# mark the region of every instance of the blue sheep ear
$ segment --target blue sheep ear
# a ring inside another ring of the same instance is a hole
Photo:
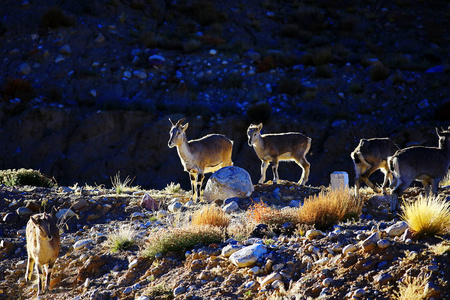
[[[169,117],[168,119],[173,127],[174,125],[175,127],[175,125],[171,119]]]
[[[186,129],[188,128],[189,123],[186,123],[186,124],[182,126],[183,132],[187,130]]]
[[[39,225],[39,223],[37,219],[36,220],[35,216],[31,216],[30,218],[35,225]]]
[[[258,129],[261,130],[263,126],[263,125],[261,122],[258,126]]]

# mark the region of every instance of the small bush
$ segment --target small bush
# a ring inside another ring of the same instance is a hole
[[[195,212],[192,217],[192,224],[201,226],[202,225],[209,225],[224,228],[228,227],[229,223],[230,223],[231,217],[220,208],[214,205],[207,205],[202,209]]]
[[[255,224],[253,222],[241,221],[239,223],[235,222],[232,221],[228,227],[227,230],[228,235],[239,241],[241,241],[246,240],[251,237],[251,235],[255,228]]]
[[[402,208],[401,218],[407,222],[409,226],[419,237],[426,236],[433,236],[445,233],[450,227],[450,202],[446,202],[445,198],[440,198],[436,196],[432,196],[428,197],[421,197],[413,203],[406,203]]]
[[[48,11],[44,13],[41,19],[41,26],[44,28],[53,28],[66,27],[70,27],[74,25],[74,21],[71,17],[66,15],[59,7],[53,7],[48,10]]]
[[[13,186],[26,185],[44,187],[52,187],[56,185],[55,180],[46,177],[40,173],[40,171],[30,169],[26,169],[22,168],[17,170],[13,169],[14,170],[0,170],[0,183],[9,186]]]
[[[389,76],[390,70],[389,68],[382,63],[381,62],[377,62],[371,67],[370,72],[370,76],[371,80],[375,81],[379,81],[384,80]]]
[[[172,182],[166,186],[164,190],[167,193],[171,194],[175,194],[179,193],[183,191],[181,188],[180,183],[176,184],[173,182]]]
[[[257,202],[250,206],[247,212],[247,217],[252,220],[258,224],[264,224],[269,225],[280,226],[286,223],[290,223],[297,224],[298,222],[298,217],[296,213],[296,209],[287,209],[281,210],[269,207],[268,205],[263,202]]]
[[[154,258],[157,253],[177,252],[182,252],[199,244],[204,244],[219,243],[223,241],[225,236],[222,229],[214,226],[203,225],[201,226],[193,226],[182,228],[175,228],[159,231],[150,235],[144,251],[144,257]]]
[[[359,215],[362,209],[362,202],[351,195],[349,189],[335,189],[326,193],[322,191],[318,194],[310,197],[305,201],[303,206],[298,209],[298,214],[299,222],[305,224],[314,225],[319,229],[327,229],[338,222],[347,218]]]
[[[325,16],[320,9],[312,7],[300,7],[295,11],[293,15],[294,19],[301,29],[311,31],[320,31],[325,29],[326,24],[325,20]]]
[[[424,294],[425,288],[428,282],[428,280],[425,276],[415,277],[406,276],[405,280],[399,283],[399,290],[394,292],[395,299],[400,300],[420,300],[425,299]]]
[[[122,227],[109,234],[106,243],[111,252],[114,253],[121,251],[127,250],[128,249],[135,244],[135,240],[138,233],[130,226],[122,226]]]

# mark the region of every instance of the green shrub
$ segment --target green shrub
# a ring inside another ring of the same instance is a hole
[[[11,186],[28,185],[33,186],[48,187],[52,187],[56,185],[55,181],[51,179],[46,177],[36,170],[28,169],[20,168],[22,169],[14,170],[16,169],[2,170],[0,172],[0,184]]]
[[[119,229],[109,234],[106,242],[108,247],[112,253],[117,253],[115,252],[123,251],[128,249],[135,244],[135,240],[137,233],[131,226],[124,226]]]
[[[164,230],[160,230],[150,235],[144,251],[144,257],[154,258],[157,253],[177,252],[182,252],[199,244],[203,244],[207,245],[213,243],[219,243],[223,241],[225,236],[224,232],[221,228],[214,226],[202,225],[200,226],[193,226],[182,228],[175,228]]]

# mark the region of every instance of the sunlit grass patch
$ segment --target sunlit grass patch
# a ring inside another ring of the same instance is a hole
[[[351,193],[349,189],[335,189],[326,193],[323,191],[316,195],[311,196],[305,200],[304,205],[298,209],[298,214],[299,222],[305,224],[314,225],[319,229],[326,229],[344,219],[359,216],[361,212],[363,203],[362,200],[356,199]]]
[[[399,283],[399,290],[394,292],[395,299],[400,300],[420,300],[425,299],[424,294],[425,287],[429,280],[425,276],[413,277],[407,276],[404,280]]]
[[[192,216],[192,225],[208,225],[217,226],[223,228],[228,227],[229,223],[230,223],[231,217],[225,212],[220,208],[214,205],[208,205],[195,212]]]
[[[151,234],[147,242],[143,253],[144,257],[153,258],[159,253],[176,252],[181,252],[194,247],[198,244],[202,244],[207,245],[213,243],[219,243],[223,241],[225,236],[223,231],[220,227],[207,225],[196,226],[192,226],[180,228],[175,228],[160,230]]]
[[[289,222],[295,224],[299,223],[298,222],[297,212],[296,214],[297,209],[293,208],[284,209],[282,210],[270,207],[263,202],[256,202],[250,206],[246,214],[249,219],[253,221],[257,224],[262,224],[279,226]]]
[[[419,236],[426,236],[424,235],[433,236],[443,234],[450,228],[450,202],[448,202],[443,198],[436,196],[432,196],[428,197],[420,197],[414,202],[405,204],[402,208],[401,218],[406,221],[411,229]]]
[[[140,187],[138,186],[132,187],[131,184],[135,178],[131,179],[128,175],[122,182],[120,175],[120,170],[115,176],[110,178],[112,185],[113,189],[115,190],[118,195],[128,191],[134,191],[140,189]]]

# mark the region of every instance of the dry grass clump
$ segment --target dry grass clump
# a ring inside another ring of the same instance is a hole
[[[197,211],[192,215],[192,224],[200,226],[204,225],[208,225],[215,226],[222,228],[227,228],[230,223],[231,217],[225,212],[220,208],[215,205],[208,205]]]
[[[196,226],[192,226],[181,228],[175,228],[160,230],[150,235],[144,251],[143,253],[144,257],[151,258],[155,258],[156,254],[160,253],[175,252],[181,252],[200,244],[204,244],[219,243],[223,241],[225,236],[223,230],[219,227],[207,225]]]
[[[351,194],[349,189],[338,189],[332,190],[327,193],[323,191],[316,195],[311,196],[305,201],[303,206],[298,209],[298,214],[299,222],[305,224],[314,225],[319,229],[326,229],[340,221],[355,216],[357,216],[361,213],[363,201],[357,199]]]
[[[246,214],[249,219],[252,220],[258,224],[275,225],[275,226],[282,225],[289,222],[294,224],[298,223],[297,209],[285,209],[281,210],[270,207],[263,202],[256,202],[249,207]]]
[[[135,244],[135,240],[137,235],[137,231],[132,228],[133,227],[129,226],[123,226],[109,234],[106,242],[107,246],[113,254],[114,253],[126,250]]]
[[[406,203],[402,208],[401,218],[407,222],[409,226],[419,237],[427,235],[428,236],[433,236],[443,234],[450,229],[450,202],[446,202],[445,198],[440,198],[437,196],[430,196],[428,197],[421,197],[413,203]]]
[[[245,219],[246,220],[235,220],[231,222],[227,229],[227,232],[229,236],[239,241],[242,241],[247,239],[250,238],[255,228],[255,224],[253,222],[249,222]]]
[[[450,241],[447,241],[447,240],[438,244],[430,246],[429,249],[433,254],[439,256],[439,255],[443,255],[448,252],[450,252]]]
[[[115,176],[110,178],[112,185],[114,189],[118,195],[128,191],[135,191],[141,188],[139,186],[132,187],[131,184],[135,178],[131,179],[128,175],[122,182],[120,175],[120,170]]]
[[[424,293],[425,287],[428,282],[427,278],[423,276],[417,277],[411,277],[407,276],[406,279],[399,284],[399,290],[394,292],[395,299],[400,300],[420,300],[425,299]]]

